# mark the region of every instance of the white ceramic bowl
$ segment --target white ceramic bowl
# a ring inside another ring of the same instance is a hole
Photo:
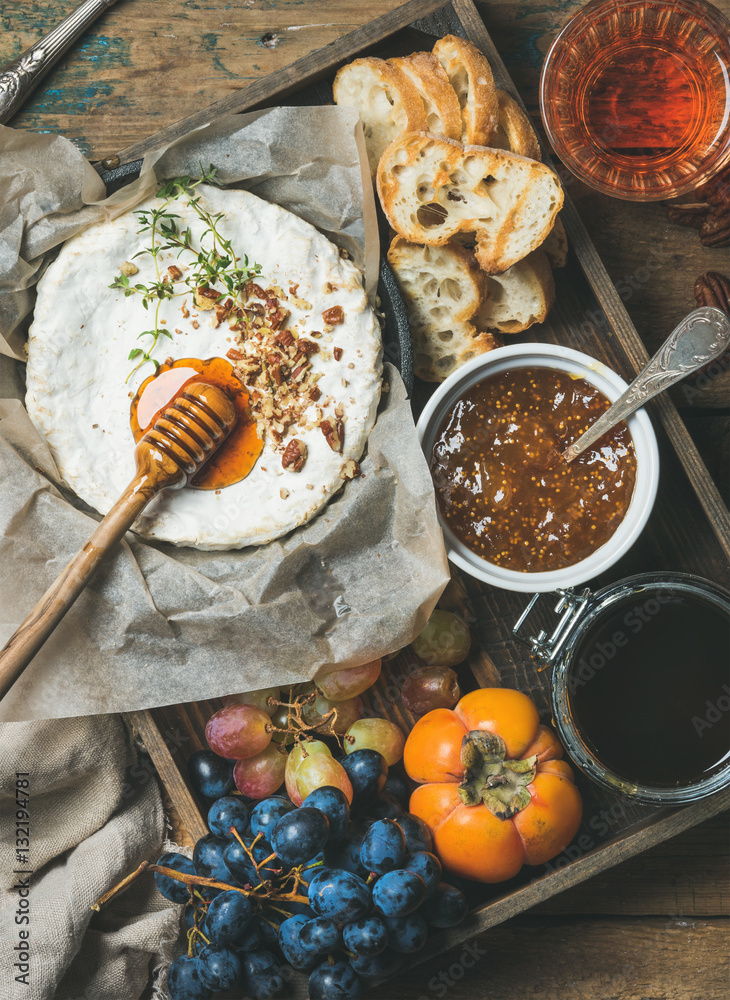
[[[656,439],[649,417],[643,409],[629,417],[628,424],[633,439],[637,462],[634,492],[628,509],[622,521],[610,539],[589,556],[572,566],[548,572],[521,572],[496,566],[473,552],[457,538],[441,518],[448,558],[459,568],[488,584],[509,590],[535,593],[576,586],[594,578],[614,564],[631,546],[644,528],[655,500],[659,475],[659,460]],[[425,457],[430,461],[433,445],[443,421],[454,404],[469,388],[493,374],[516,368],[535,367],[556,369],[585,378],[613,403],[628,386],[620,376],[598,361],[580,352],[557,345],[530,343],[503,347],[476,358],[453,373],[432,395],[416,426]]]

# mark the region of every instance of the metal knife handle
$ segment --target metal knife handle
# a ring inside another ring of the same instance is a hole
[[[5,123],[17,112],[32,91],[63,54],[103,11],[114,4],[117,0],[86,0],[57,26],[10,64],[0,74],[0,123]]]
[[[564,461],[570,462],[620,422],[653,397],[709,363],[730,348],[730,320],[721,310],[711,307],[703,307],[693,311],[685,317],[646,366],[616,402],[582,435],[563,452]]]

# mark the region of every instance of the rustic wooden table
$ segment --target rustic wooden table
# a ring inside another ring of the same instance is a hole
[[[728,995],[728,923],[730,884],[727,817],[720,816],[480,937],[472,945],[427,963],[373,995],[421,998],[477,998],[488,994],[502,1000],[530,997],[593,1000],[720,1000]],[[93,160],[101,159],[262,76],[273,72],[396,6],[398,0],[363,0],[358,4],[334,0],[119,0],[69,52],[11,124],[15,127],[63,133]],[[709,269],[730,272],[729,251],[702,249],[694,232],[669,225],[661,206],[621,203],[594,193],[575,181],[570,189],[609,272],[649,349],[655,348],[693,303],[694,277]],[[582,0],[490,0],[477,5],[531,113],[537,121],[537,82],[542,59],[559,26]],[[726,501],[730,492],[730,376],[730,371],[691,392],[674,396]],[[9,62],[73,8],[73,0],[14,0],[0,3],[0,65]],[[730,14],[730,0],[715,0],[724,14]]]

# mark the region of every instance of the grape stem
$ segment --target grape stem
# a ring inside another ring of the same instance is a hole
[[[183,882],[190,888],[194,886],[201,886],[236,891],[246,896],[262,900],[262,896],[253,889],[246,889],[239,886],[231,885],[219,880],[182,872],[163,866],[143,862],[135,871],[126,876],[115,886],[96,900],[91,907],[93,911],[97,912],[115,897],[123,892],[145,871],[162,874],[176,881]],[[263,897],[266,901],[273,900],[308,904],[309,898],[294,892],[281,894],[272,892]]]

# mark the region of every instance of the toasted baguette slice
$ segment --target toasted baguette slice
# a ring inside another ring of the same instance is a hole
[[[498,126],[498,100],[491,67],[483,54],[470,42],[455,35],[446,35],[434,45],[433,52],[443,67],[459,101],[462,117],[461,142],[472,145],[488,145]]]
[[[394,230],[411,242],[439,246],[461,233],[474,233],[476,238],[476,256],[481,267],[490,274],[503,272],[538,247],[550,231],[563,202],[563,194],[557,175],[543,164],[505,151],[478,147],[463,147],[454,141],[436,138],[426,133],[408,133],[393,141],[381,157],[377,174],[378,191],[385,214]]]
[[[556,219],[552,229],[544,241],[541,248],[546,254],[553,269],[559,269],[565,267],[567,263],[568,247],[568,240],[560,215]]]
[[[492,334],[479,332],[471,321],[486,291],[487,277],[478,266],[473,254],[463,247],[453,244],[437,247],[422,246],[409,243],[399,236],[392,241],[388,254],[388,261],[394,273],[407,308],[414,352],[414,369],[416,376],[425,381],[440,382],[468,360],[499,345]]]
[[[503,90],[497,90],[498,104],[498,126],[490,142],[491,147],[504,149],[529,158],[541,161],[541,153],[537,137],[527,115],[516,101]]]
[[[522,332],[537,322],[544,322],[555,298],[553,276],[547,256],[542,250],[537,250],[502,274],[488,277],[487,293],[476,314],[474,321],[480,329],[490,329],[512,334]]]
[[[338,71],[333,84],[334,99],[337,104],[357,108],[362,121],[371,174],[375,175],[379,158],[389,142],[402,133],[415,130],[427,130],[427,121],[423,102],[414,85],[398,68],[390,65],[384,60],[372,57],[366,57],[351,62]]]
[[[458,99],[441,64],[431,52],[416,52],[409,56],[393,58],[387,61],[405,74],[417,89],[424,103],[427,121],[427,131],[436,136],[460,140],[462,128],[461,111]]]

